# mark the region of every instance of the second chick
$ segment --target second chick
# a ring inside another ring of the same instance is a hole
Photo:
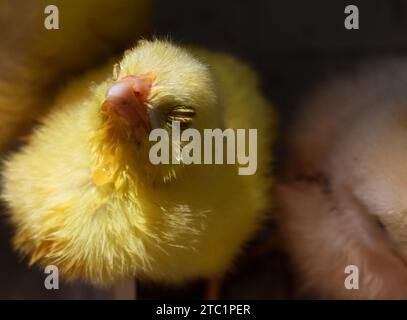
[[[289,134],[290,153],[286,160],[285,175],[278,187],[278,195],[281,212],[281,227],[294,268],[298,272],[301,288],[322,298],[362,299],[407,299],[407,204],[404,192],[407,186],[407,90],[407,61],[402,59],[391,59],[386,61],[373,61],[350,75],[338,77],[315,92],[305,101]],[[346,288],[345,281],[352,269],[357,268],[358,289]]]

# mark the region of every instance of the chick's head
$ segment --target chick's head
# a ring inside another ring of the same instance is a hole
[[[105,157],[128,168],[134,167],[139,179],[144,181],[165,182],[172,181],[183,167],[180,150],[185,142],[181,142],[181,148],[176,148],[173,158],[177,158],[181,164],[171,165],[171,156],[169,164],[153,165],[149,159],[149,150],[156,142],[149,139],[150,132],[154,129],[163,129],[167,131],[170,155],[172,155],[172,146],[173,121],[179,122],[181,132],[187,128],[194,128],[201,132],[206,128],[218,128],[221,124],[221,114],[217,105],[217,101],[214,83],[207,66],[192,56],[185,50],[164,41],[147,41],[143,40],[132,50],[127,51],[122,61],[113,68],[113,82],[109,84],[102,107],[103,123],[102,128],[104,149],[111,155]]]

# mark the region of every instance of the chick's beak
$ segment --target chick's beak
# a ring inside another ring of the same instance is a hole
[[[102,108],[110,118],[119,118],[125,120],[130,126],[135,134],[139,136],[141,132],[148,133],[151,129],[148,112],[147,101],[149,96],[154,78],[149,74],[145,75],[137,76],[127,76],[118,81],[109,88],[105,101]]]

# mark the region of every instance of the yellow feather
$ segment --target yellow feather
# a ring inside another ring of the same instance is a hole
[[[56,0],[51,2],[46,0],[25,1],[3,0],[0,3],[0,24],[1,28],[0,55],[0,149],[23,132],[28,129],[33,120],[45,111],[45,107],[54,99],[56,93],[68,76],[79,72],[93,64],[103,62],[124,45],[128,45],[129,40],[146,32],[150,25],[152,0],[124,0],[120,1],[102,0]],[[51,4],[57,6],[59,10],[59,30],[47,30],[44,26],[44,21],[48,15],[44,13],[46,6]]]
[[[33,134],[29,143],[5,163],[3,196],[10,209],[10,217],[16,229],[15,245],[19,251],[44,265],[56,264],[66,279],[82,279],[104,285],[134,275],[141,279],[178,283],[197,278],[220,276],[230,268],[234,258],[262,221],[265,212],[270,206],[269,193],[271,185],[271,146],[274,138],[275,114],[259,91],[255,73],[246,65],[227,55],[196,48],[182,49],[165,41],[141,41],[138,46],[126,53],[121,63],[120,77],[153,72],[156,76],[148,102],[155,106],[176,105],[193,105],[196,114],[191,126],[200,130],[207,128],[258,128],[258,171],[252,176],[238,176],[237,165],[151,165],[148,157],[149,143],[139,146],[124,134],[119,134],[111,127],[101,111],[107,90],[114,82],[111,78],[111,66],[93,72],[71,84],[58,98],[50,114],[42,119],[42,125]]]

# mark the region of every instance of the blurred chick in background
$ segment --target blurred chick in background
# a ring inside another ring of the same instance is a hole
[[[27,1],[0,0],[0,33],[1,37],[0,48],[0,149],[12,140],[15,136],[28,127],[35,117],[43,113],[45,108],[54,97],[53,93],[62,84],[67,75],[88,68],[93,64],[103,62],[111,55],[129,44],[129,40],[141,35],[148,30],[151,18],[151,0],[126,0],[122,1],[100,0],[73,0],[69,1],[57,0],[50,2],[45,0]],[[59,30],[47,30],[44,26],[44,21],[47,16],[44,11],[49,4],[57,5],[59,12]]]
[[[282,234],[286,239],[293,266],[297,272],[303,290],[323,298],[403,299],[407,298],[407,145],[407,62],[404,58],[384,61],[373,61],[353,75],[339,78],[316,91],[305,101],[289,135],[290,152],[287,158],[285,175],[279,183],[278,198],[281,214]],[[352,274],[345,269],[351,264],[359,269],[359,289],[348,290],[345,286],[345,279]]]
[[[167,42],[157,41],[143,41],[127,53],[111,74],[111,66],[98,70],[71,84],[59,96],[49,116],[44,117],[27,144],[5,163],[3,196],[9,207],[11,220],[16,229],[15,246],[20,252],[31,257],[31,263],[54,264],[67,279],[81,278],[104,286],[129,276],[175,284],[198,278],[214,278],[222,276],[231,266],[233,259],[262,221],[264,212],[269,208],[271,151],[275,117],[272,109],[259,92],[256,76],[250,68],[229,56],[200,49],[184,50]],[[179,119],[182,128],[191,127],[203,132],[204,128],[258,128],[258,170],[253,176],[238,176],[237,165],[152,165],[149,159],[150,142],[147,136],[152,128],[163,128],[170,130],[169,122]]]

